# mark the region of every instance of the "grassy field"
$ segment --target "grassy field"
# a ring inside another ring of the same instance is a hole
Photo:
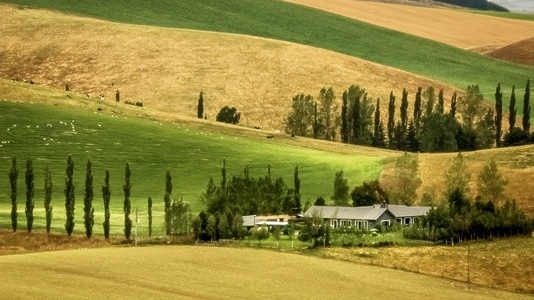
[[[223,1],[210,0],[200,3],[191,0],[178,2],[170,1],[159,1],[148,8],[143,0],[125,1],[121,0],[109,1],[104,5],[80,2],[70,3],[54,0],[42,1],[36,4],[31,0],[1,1],[39,8],[45,8],[119,22],[169,27],[236,33],[283,40],[327,49],[354,56],[442,81],[462,89],[471,84],[478,84],[483,92],[492,92],[499,81],[506,86],[522,86],[532,74],[533,69],[483,56],[435,42],[309,8],[279,1],[248,0],[237,3],[229,0]]]
[[[87,249],[5,256],[0,257],[0,265],[4,270],[0,276],[2,283],[0,291],[5,298],[31,298],[50,299],[67,298],[92,299],[100,297],[128,298],[229,299],[261,298],[310,299],[337,299],[351,295],[381,299],[527,299],[528,296],[473,286],[469,290],[464,283],[407,272],[300,255],[250,249],[237,249],[220,247],[156,246],[158,247]],[[87,289],[88,284],[97,288]]]
[[[203,208],[200,198],[211,176],[218,184],[223,158],[227,163],[227,173],[229,177],[240,174],[245,167],[249,165],[252,177],[265,177],[270,164],[273,178],[282,177],[288,186],[292,188],[294,167],[299,165],[302,199],[313,201],[319,196],[329,197],[332,192],[335,173],[342,169],[351,186],[378,178],[384,159],[396,155],[393,151],[366,155],[365,148],[337,146],[331,143],[318,143],[317,149],[299,146],[306,143],[304,139],[291,138],[281,134],[269,141],[261,131],[239,129],[234,126],[220,126],[207,121],[194,123],[158,122],[113,112],[123,109],[124,104],[113,106],[76,96],[70,99],[62,98],[57,106],[38,103],[15,103],[8,101],[0,101],[0,110],[4,112],[0,117],[1,146],[0,151],[0,171],[6,175],[0,177],[0,226],[9,228],[10,192],[8,175],[13,155],[18,158],[19,177],[18,182],[19,226],[25,225],[24,209],[25,195],[24,175],[26,158],[32,159],[35,176],[36,228],[44,228],[43,190],[44,186],[44,168],[48,163],[52,170],[54,187],[53,200],[55,220],[52,224],[56,230],[62,230],[64,221],[64,180],[67,157],[72,154],[75,164],[76,207],[77,231],[83,231],[82,212],[86,165],[89,158],[92,162],[94,202],[96,208],[95,233],[100,232],[103,215],[101,189],[106,169],[110,169],[111,179],[113,226],[115,235],[122,232],[122,212],[124,173],[126,161],[130,163],[132,172],[132,210],[140,209],[141,226],[146,230],[146,202],[150,195],[154,201],[154,228],[161,228],[164,220],[157,218],[162,212],[166,169],[170,170],[173,177],[173,198],[182,197],[196,213]],[[96,104],[102,111],[91,109]],[[346,153],[337,153],[345,147]],[[334,147],[335,151],[328,150],[328,146]]]

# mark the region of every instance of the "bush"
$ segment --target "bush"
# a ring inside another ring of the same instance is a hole
[[[221,122],[232,124],[238,124],[240,119],[240,113],[238,113],[236,108],[234,107],[231,108],[227,106],[224,106],[219,112],[216,117],[216,121]]]

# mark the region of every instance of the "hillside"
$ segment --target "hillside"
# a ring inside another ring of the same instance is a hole
[[[534,37],[516,42],[498,49],[496,49],[488,53],[489,56],[501,59],[515,62],[520,64],[529,65],[534,67]]]
[[[347,1],[343,0],[285,0],[289,2],[301,4],[380,26],[433,40],[460,48],[467,49],[486,47],[497,48],[534,36],[534,25],[532,21],[516,20],[469,13],[465,11],[445,8],[432,7],[352,0]]]
[[[469,289],[463,283],[415,273],[307,256],[251,249],[238,249],[219,247],[157,246],[151,247],[128,247],[101,249],[85,249],[5,256],[0,257],[0,265],[5,267],[0,276],[2,283],[0,291],[5,298],[63,299],[68,298],[91,299],[105,297],[130,299],[149,298],[206,299],[276,299],[337,299],[356,294],[362,297],[380,299],[528,299],[527,295],[505,292],[472,285]]]
[[[0,4],[0,77],[30,80],[62,90],[67,82],[73,91],[88,95],[94,100],[102,93],[109,101],[114,101],[116,91],[120,90],[122,101],[143,102],[148,110],[168,113],[175,117],[196,117],[197,98],[201,90],[204,94],[205,111],[210,120],[214,119],[219,109],[226,105],[235,106],[242,115],[241,124],[250,127],[259,126],[269,131],[284,129],[283,120],[291,107],[292,96],[301,93],[318,95],[320,88],[332,86],[340,99],[342,92],[354,83],[368,90],[372,98],[388,99],[390,90],[399,95],[404,87],[414,94],[418,86],[433,86],[437,89],[443,88],[446,95],[451,95],[454,89],[447,85],[396,69],[330,51],[284,42],[239,35],[121,24],[33,9],[22,9]]]

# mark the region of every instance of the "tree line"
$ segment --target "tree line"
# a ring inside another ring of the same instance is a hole
[[[292,109],[284,121],[286,133],[302,136],[333,141],[338,140],[344,143],[377,147],[412,152],[444,152],[467,151],[496,147],[521,145],[534,142],[530,132],[530,81],[528,79],[523,97],[523,114],[522,127],[516,127],[517,110],[516,105],[515,85],[512,89],[509,108],[509,129],[503,137],[503,107],[501,85],[496,86],[494,109],[484,105],[484,97],[477,85],[468,86],[463,96],[453,93],[447,106],[444,95],[443,90],[436,92],[431,86],[424,90],[420,87],[416,91],[411,117],[409,113],[408,91],[403,89],[398,114],[397,109],[396,97],[391,91],[387,107],[387,121],[382,120],[380,99],[373,100],[364,89],[354,84],[343,92],[341,110],[336,104],[336,97],[332,88],[322,88],[316,100],[312,95],[299,94],[293,97]],[[445,110],[446,105],[449,110]]]
[[[168,236],[191,232],[192,215],[189,205],[181,199],[171,200],[172,186],[170,171],[167,169],[164,201],[165,205],[165,228]],[[75,225],[75,207],[74,162],[70,155],[67,160],[67,166],[65,172],[64,190],[65,222],[64,227],[68,237],[73,233]],[[95,208],[93,204],[94,194],[92,163],[89,158],[86,165],[86,172],[83,205],[83,216],[86,238],[91,238],[93,234]],[[25,214],[26,218],[26,230],[32,233],[34,217],[33,211],[35,206],[34,193],[35,189],[34,174],[32,159],[28,158],[26,162],[25,180],[26,190]],[[133,223],[131,216],[131,171],[129,163],[126,162],[123,189],[124,199],[123,203],[124,223],[124,235],[127,240],[131,240]],[[9,175],[11,190],[11,225],[13,231],[17,231],[18,227],[18,184],[19,170],[16,157],[12,157]],[[52,195],[53,185],[50,167],[47,163],[44,172],[44,200],[46,232],[50,233],[53,216]],[[110,179],[110,172],[106,169],[104,183],[101,188],[104,210],[103,232],[106,239],[110,238],[110,202],[111,198]],[[149,238],[152,234],[152,198],[148,196],[148,210]]]

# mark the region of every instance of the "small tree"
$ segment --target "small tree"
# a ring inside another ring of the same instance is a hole
[[[65,205],[66,217],[65,228],[69,237],[72,233],[75,225],[74,219],[75,209],[75,200],[73,176],[74,168],[74,163],[71,156],[69,155],[67,163],[65,182],[65,191],[64,189],[65,197]]]
[[[216,117],[216,121],[221,122],[233,124],[238,124],[240,119],[241,114],[236,111],[238,110],[234,107],[230,108],[229,106],[224,106],[219,112]]]
[[[502,93],[500,83],[499,83],[496,89],[495,96],[495,130],[496,128],[495,136],[496,146],[501,148],[502,144],[502,108],[503,104],[502,99]]]
[[[511,97],[510,95],[509,112],[509,132],[512,132],[515,127],[516,118],[517,112],[516,103],[515,90],[515,86],[512,86]]]
[[[52,177],[50,169],[48,164],[47,164],[44,171],[45,175],[44,188],[45,193],[44,204],[45,211],[46,217],[46,229],[47,233],[50,233],[52,214],[53,207],[51,206],[52,194],[53,183],[52,182]]]
[[[527,80],[527,84],[525,89],[523,107],[523,121],[522,119],[523,131],[524,131],[528,134],[530,134],[530,114],[531,110],[530,101],[530,80]]]
[[[153,202],[151,197],[148,197],[148,233],[149,239],[151,238],[152,234],[152,224],[153,220],[152,213],[152,206]]]
[[[417,155],[410,155],[405,153],[397,159],[395,166],[394,178],[393,179],[395,184],[392,191],[392,196],[395,201],[408,206],[414,204],[417,194],[417,189],[421,186],[422,182],[418,174],[418,170],[419,164]]]
[[[311,137],[313,136],[313,129],[314,107],[314,101],[313,96],[309,95],[300,94],[293,97],[292,110],[284,121],[286,126],[284,131],[289,134],[294,134],[298,136]]]
[[[200,119],[202,119],[204,116],[203,94],[204,93],[200,92],[199,99],[198,98],[197,113],[197,117]]]
[[[349,206],[349,186],[347,181],[343,176],[343,170],[336,172],[334,183],[334,187],[333,194],[330,198],[334,201],[334,205],[339,206]]]
[[[15,233],[17,229],[17,219],[18,215],[17,210],[17,186],[18,172],[16,160],[16,157],[12,157],[12,166],[9,174],[11,189],[11,204],[12,202],[11,216],[12,228]]]
[[[109,238],[110,228],[110,199],[111,195],[109,181],[110,176],[109,171],[110,170],[106,170],[105,177],[104,185],[102,187],[103,200],[104,204],[105,218],[103,225],[105,238],[107,239]]]
[[[128,241],[130,239],[132,226],[132,220],[130,219],[131,207],[130,195],[131,193],[131,184],[130,182],[131,172],[129,163],[126,163],[125,176],[125,184],[123,185],[124,197],[124,204],[123,208],[124,212],[124,229],[125,237]]]
[[[454,191],[457,190],[463,195],[469,195],[469,187],[468,185],[471,175],[468,171],[467,166],[461,153],[458,153],[457,157],[454,159],[453,163],[446,173],[446,198],[449,199]]]
[[[267,227],[263,225],[264,226],[256,226],[253,228],[251,233],[253,238],[258,240],[259,244],[259,247],[261,247],[261,241],[269,238],[271,236]]]
[[[93,183],[92,166],[91,161],[92,160],[88,159],[86,173],[85,189],[84,204],[84,220],[85,230],[87,238],[91,238],[92,234],[92,231],[94,223],[94,208],[92,204],[93,200]]]
[[[118,89],[115,94],[115,96],[116,102],[120,102],[120,92]]]
[[[495,207],[499,206],[499,202],[503,197],[504,188],[508,182],[498,171],[497,164],[495,160],[491,159],[484,167],[478,177],[477,185],[479,194],[481,195],[483,199],[492,201]]]
[[[34,208],[34,202],[33,198],[34,194],[34,175],[32,161],[29,157],[26,161],[26,172],[25,176],[26,188],[26,206],[25,213],[27,221],[27,231],[31,233],[32,229],[34,218],[33,212]]]

